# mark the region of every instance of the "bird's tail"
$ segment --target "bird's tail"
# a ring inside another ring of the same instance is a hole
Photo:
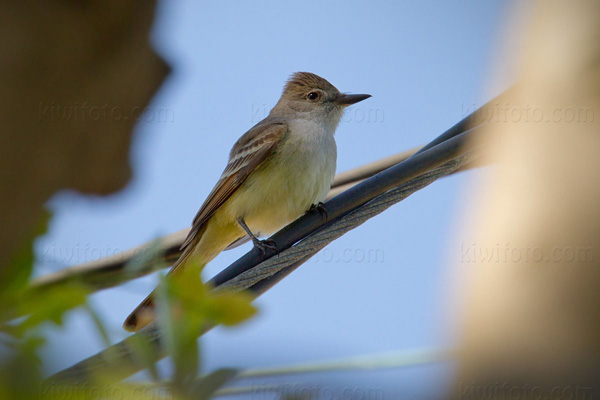
[[[150,295],[145,298],[130,314],[126,319],[123,325],[124,329],[129,332],[136,332],[153,321],[155,317],[155,313],[154,298],[155,292],[153,291]]]
[[[123,325],[124,329],[129,332],[136,332],[143,328],[154,320],[156,316],[156,313],[154,299],[156,295],[156,290],[153,290],[130,314],[126,319]],[[192,251],[184,252],[177,261],[167,275],[171,275],[179,271],[190,255]]]
[[[197,231],[193,239],[190,243],[186,245],[182,254],[167,275],[173,275],[183,270],[188,261],[193,262],[195,266],[202,267],[207,264],[221,252],[230,245],[240,239],[245,233],[234,220],[226,224],[215,222],[211,219]],[[155,291],[153,291],[126,319],[123,325],[124,329],[130,332],[136,332],[153,321],[156,317],[156,313],[154,301],[155,295]]]

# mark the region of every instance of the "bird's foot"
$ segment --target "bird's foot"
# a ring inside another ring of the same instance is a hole
[[[317,212],[322,215],[324,215],[326,220],[328,220],[328,214],[327,209],[324,203],[323,202],[319,202],[319,203],[311,205],[310,209],[309,207],[309,212]]]
[[[267,250],[277,251],[278,248],[276,243],[274,240],[270,239],[261,240],[253,236],[252,240],[255,247],[261,252],[263,256],[265,255]]]

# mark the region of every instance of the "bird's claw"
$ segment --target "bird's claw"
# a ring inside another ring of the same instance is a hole
[[[324,215],[326,220],[328,220],[328,214],[327,209],[324,203],[323,202],[319,202],[319,203],[311,205],[311,206],[309,210],[311,212],[317,212],[320,214]]]
[[[263,256],[265,255],[267,250],[270,250],[277,251],[277,245],[275,241],[271,239],[260,240],[258,239],[253,239],[253,243],[256,248],[261,252]]]

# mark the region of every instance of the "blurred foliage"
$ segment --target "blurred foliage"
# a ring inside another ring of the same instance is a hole
[[[84,286],[72,282],[42,290],[31,290],[28,285],[31,277],[35,258],[33,245],[36,238],[45,233],[51,216],[47,212],[37,230],[3,271],[0,281],[0,399],[36,399],[40,398],[57,399],[155,399],[160,398],[208,399],[239,372],[234,369],[222,369],[200,377],[200,357],[198,345],[198,335],[204,326],[219,324],[230,326],[238,324],[254,315],[256,311],[250,303],[250,297],[242,293],[214,293],[201,281],[201,268],[194,266],[178,274],[162,278],[158,290],[159,327],[164,333],[167,354],[171,354],[173,375],[165,384],[147,352],[154,351],[144,340],[135,341],[136,357],[147,365],[151,377],[156,385],[139,384],[109,383],[108,377],[96,376],[94,382],[55,384],[44,384],[42,373],[44,361],[39,355],[50,325],[61,326],[68,311],[78,308],[86,311],[106,347],[111,343],[105,324],[87,301],[90,294]]]
[[[197,342],[198,333],[205,327],[220,324],[230,326],[238,324],[250,317],[256,312],[250,303],[251,298],[243,293],[213,293],[201,280],[200,276],[201,268],[195,265],[189,265],[179,273],[163,278],[158,289],[158,318],[159,324],[164,334],[166,350],[171,356],[173,367],[172,390],[183,398],[198,399],[206,399],[238,372],[234,370],[220,370],[198,380],[199,368],[199,350]]]
[[[256,312],[248,295],[244,293],[213,292],[201,279],[202,267],[191,265],[175,274],[161,278],[157,291],[158,324],[163,340],[164,351],[171,356],[171,377],[162,377],[155,364],[157,348],[146,336],[135,335],[128,337],[128,344],[133,350],[132,357],[149,372],[150,382],[115,382],[114,376],[94,374],[89,382],[43,381],[43,361],[39,355],[50,326],[62,326],[66,313],[76,308],[86,312],[107,349],[103,352],[105,357],[122,357],[111,343],[106,326],[87,300],[90,294],[84,286],[71,281],[41,290],[28,287],[34,262],[33,244],[36,238],[45,233],[50,217],[47,213],[34,235],[13,260],[0,282],[0,399],[49,399],[56,400],[125,399],[187,399],[202,400],[224,395],[274,395],[281,400],[310,399],[314,395],[309,386],[292,386],[302,389],[301,394],[285,385],[258,385],[254,383],[247,386],[231,385],[224,387],[229,381],[342,370],[400,367],[447,360],[445,352],[434,350],[393,353],[334,361],[242,371],[229,368],[216,370],[206,374],[202,373],[198,337],[206,328],[217,325],[234,326],[253,316]]]

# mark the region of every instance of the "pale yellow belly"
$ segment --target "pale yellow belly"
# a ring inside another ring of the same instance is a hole
[[[292,160],[280,157],[265,165],[250,176],[247,180],[226,203],[224,213],[233,218],[242,217],[252,232],[258,236],[267,236],[275,232],[305,213],[312,205],[324,200],[329,191],[335,170],[335,160],[325,155],[315,157],[307,154],[305,158]]]

